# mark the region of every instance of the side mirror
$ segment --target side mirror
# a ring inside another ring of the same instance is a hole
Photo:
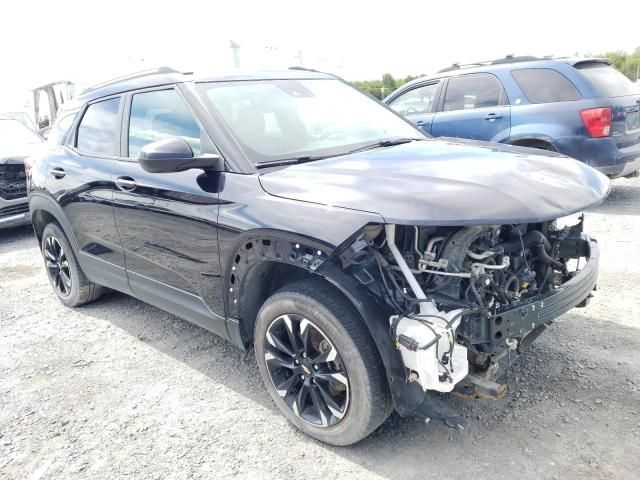
[[[43,139],[48,140],[48,138],[52,128],[51,126],[47,126],[38,130],[36,133],[42,137]]]
[[[195,157],[192,149],[186,140],[180,137],[173,137],[157,141],[144,146],[140,151],[138,157],[138,161],[144,170],[151,173],[168,173],[185,171],[191,169],[201,169],[219,172],[224,171],[224,160],[219,155],[209,154],[198,157]]]

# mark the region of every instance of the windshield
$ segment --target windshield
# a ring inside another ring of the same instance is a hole
[[[425,135],[398,116],[368,97],[342,81],[331,79],[312,79],[308,80],[270,80],[205,83],[200,85],[201,95],[210,108],[226,125],[240,144],[247,157],[254,163],[275,161],[283,159],[340,155],[360,147],[392,138],[407,138],[424,139]]]
[[[25,127],[23,124],[16,120],[10,119],[12,120],[0,120],[0,143],[3,147],[12,146],[20,147],[26,144],[31,144],[42,143],[43,139],[39,135]]]
[[[600,63],[587,63],[576,66],[588,78],[605,97],[615,97],[640,94],[640,87],[624,75],[610,66],[606,66]]]

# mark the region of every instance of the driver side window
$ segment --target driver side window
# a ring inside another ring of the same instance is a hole
[[[405,116],[430,113],[434,112],[434,104],[439,82],[415,88],[401,95],[392,101],[390,105],[395,111]]]
[[[137,158],[140,149],[147,144],[170,137],[182,137],[188,142],[196,156],[201,155],[201,130],[189,109],[174,89],[137,93],[132,98],[128,140],[128,158]]]

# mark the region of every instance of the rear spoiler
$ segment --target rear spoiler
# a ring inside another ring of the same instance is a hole
[[[611,65],[612,61],[607,58],[590,58],[586,59],[581,59],[569,60],[566,62],[576,68],[580,68],[580,67],[589,65],[598,64]]]

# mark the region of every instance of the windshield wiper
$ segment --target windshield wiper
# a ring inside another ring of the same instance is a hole
[[[334,156],[335,155],[325,155],[323,156],[304,156],[274,160],[260,161],[254,164],[257,169],[269,168],[272,167],[292,165],[315,161],[327,158]]]
[[[376,148],[387,147],[408,143],[415,141],[419,141],[423,140],[422,138],[400,137],[395,137],[387,139],[381,140],[355,149],[348,152],[349,154],[372,149]]]
[[[423,140],[422,138],[399,137],[394,137],[375,142],[349,151],[331,155],[311,156],[304,156],[281,159],[261,161],[257,162],[254,164],[257,169],[261,169],[282,166],[294,165],[334,157],[346,155],[376,148],[387,147]]]

